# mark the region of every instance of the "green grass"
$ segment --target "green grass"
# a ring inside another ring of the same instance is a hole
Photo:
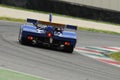
[[[120,35],[120,33],[110,31],[100,30],[95,29],[91,28],[87,28],[80,26],[79,25],[78,30],[82,30],[86,31],[95,32],[103,33],[114,34]],[[26,20],[22,19],[13,18],[7,17],[0,17],[0,20],[12,21],[19,22],[26,22]]]
[[[78,30],[84,30],[94,32],[106,33],[111,34],[120,34],[120,33],[110,31],[102,30],[95,29],[91,28],[86,28],[82,26],[80,26],[79,25]],[[39,11],[27,9],[16,7],[4,5],[0,5],[0,6],[10,8],[22,10],[34,12],[42,13],[49,14],[48,12]],[[67,17],[72,18],[76,19],[75,18],[77,19],[81,19],[89,21],[99,22],[100,23],[104,23],[116,25],[120,25],[120,24],[116,24],[107,22],[101,22],[93,20],[86,19],[74,17],[65,15],[55,14],[54,12],[54,15]],[[17,22],[24,22],[27,20],[21,19],[13,18],[7,17],[3,17],[5,16],[1,17],[0,16],[0,20],[14,21]]]
[[[111,31],[101,30],[91,28],[79,27],[78,26],[78,30],[83,30],[93,32],[105,33],[109,34],[113,34],[120,35],[120,33]]]
[[[7,17],[0,17],[0,20],[12,21],[19,22],[25,22],[25,20],[24,19],[20,19]]]
[[[120,52],[114,52],[116,53],[111,53],[109,56],[114,59],[120,61]]]
[[[120,24],[109,22],[100,21],[96,20],[88,19],[75,17],[67,15],[60,14],[54,13],[53,14],[53,15],[65,17],[77,19],[89,21],[95,22],[108,24],[115,25],[119,25],[120,27]],[[39,11],[35,10],[29,9],[18,7],[10,6],[2,4],[0,4],[1,7],[11,8],[16,9],[23,10],[27,11],[40,13],[49,14],[50,12]]]
[[[41,78],[36,78],[36,77],[25,74],[20,73],[12,71],[5,69],[0,68],[0,80],[46,80]]]

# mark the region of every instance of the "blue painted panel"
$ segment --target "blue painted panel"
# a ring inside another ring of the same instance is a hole
[[[37,32],[37,30],[35,26],[29,25],[23,25],[22,27],[23,31],[28,31],[33,32]]]
[[[63,33],[62,37],[65,37],[72,38],[76,39],[76,33],[74,32],[67,31],[63,31]]]

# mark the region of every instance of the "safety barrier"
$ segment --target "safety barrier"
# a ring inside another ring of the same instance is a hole
[[[46,11],[52,13],[56,13],[61,14],[68,15],[76,17],[79,17],[83,18],[96,20],[100,21],[104,21],[116,23],[120,23],[120,12],[110,10],[99,8],[92,7],[90,6],[74,4],[69,3],[58,0],[0,0],[1,5],[2,4],[5,4],[14,6],[21,7],[25,8],[30,9],[41,11]]]

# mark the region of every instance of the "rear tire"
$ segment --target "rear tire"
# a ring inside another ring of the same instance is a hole
[[[64,49],[65,52],[72,53],[74,49],[74,47],[72,46],[66,46]]]
[[[22,35],[22,30],[20,29],[19,35],[18,39],[20,44],[25,44],[25,40]]]
[[[26,42],[22,37],[19,41],[19,43],[25,45],[26,43]]]

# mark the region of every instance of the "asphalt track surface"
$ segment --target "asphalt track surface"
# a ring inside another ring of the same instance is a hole
[[[29,47],[31,46],[20,45],[18,42],[18,36],[20,25],[24,23],[19,23],[3,21],[0,21],[0,66],[22,72],[28,73],[34,75],[39,76],[53,80],[120,80],[120,68],[110,65],[97,61],[91,58],[86,57],[82,55],[78,54],[74,51],[73,54],[66,53],[58,51],[43,48]],[[114,35],[101,33],[97,33],[84,31],[77,31],[78,40],[77,47],[86,46],[120,46],[120,35]]]

